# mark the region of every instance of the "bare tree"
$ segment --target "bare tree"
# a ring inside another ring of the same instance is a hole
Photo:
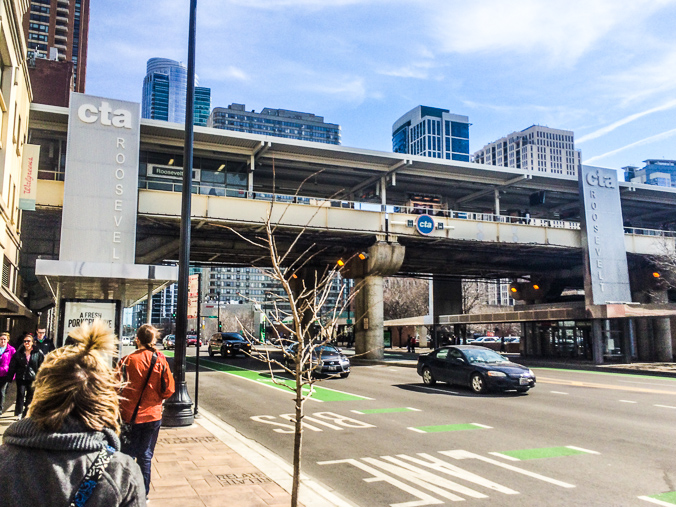
[[[352,301],[360,287],[354,287],[349,295],[344,294],[345,286],[340,284],[337,296],[333,301],[329,298],[333,283],[343,268],[336,264],[322,265],[321,258],[325,248],[311,241],[305,242],[307,226],[302,228],[289,238],[280,231],[279,227],[290,204],[283,204],[284,209],[277,221],[273,224],[273,211],[276,198],[273,194],[261,234],[253,238],[247,237],[233,229],[228,228],[250,244],[260,249],[262,254],[257,263],[265,267],[258,268],[282,290],[270,290],[266,295],[267,318],[273,325],[273,337],[278,349],[273,355],[268,347],[254,347],[251,356],[268,364],[272,382],[294,392],[295,409],[293,455],[293,475],[291,505],[297,507],[300,481],[304,409],[305,402],[314,392],[314,385],[319,379],[317,373],[324,348],[334,340],[339,316]],[[292,383],[276,374],[279,369],[294,379]],[[240,323],[248,338],[253,338],[252,333]],[[247,298],[251,303],[260,304],[255,298]],[[348,259],[343,266],[348,266],[353,259]],[[306,222],[311,222],[314,215]]]
[[[425,279],[393,277],[388,277],[383,280],[383,311],[385,320],[406,318],[411,317],[423,316],[429,314],[429,282]],[[398,332],[401,333],[401,328],[398,328]],[[398,340],[401,341],[401,335]]]

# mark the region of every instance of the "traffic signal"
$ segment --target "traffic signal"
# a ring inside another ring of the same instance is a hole
[[[220,321],[219,320],[218,327],[218,331],[221,332],[222,330],[222,325]]]

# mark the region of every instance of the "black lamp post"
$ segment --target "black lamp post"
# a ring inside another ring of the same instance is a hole
[[[196,12],[197,0],[190,0],[187,82],[183,171],[182,200],[179,259],[178,290],[176,321],[174,368],[174,376],[176,387],[175,394],[164,403],[163,426],[190,426],[194,420],[192,401],[188,393],[185,377],[186,363],[186,349],[189,265],[190,261],[191,213],[192,179],[193,155],[193,133],[194,113]]]

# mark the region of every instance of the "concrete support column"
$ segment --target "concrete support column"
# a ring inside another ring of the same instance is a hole
[[[440,335],[438,327],[439,316],[444,315],[453,315],[462,314],[463,310],[462,291],[462,280],[453,280],[443,279],[437,275],[433,275],[432,284],[432,312],[434,327],[432,338],[434,341],[434,347],[440,346]]]
[[[363,354],[363,358],[376,359],[382,359],[384,355],[383,350],[383,276],[368,276],[362,279],[356,279],[356,285],[360,288],[355,298],[355,312],[356,316],[355,335],[355,354]]]
[[[594,364],[603,364],[603,319],[592,319],[592,352],[593,360]]]
[[[653,331],[655,350],[655,359],[660,362],[669,362],[673,361],[673,351],[671,337],[670,317],[653,318]],[[668,303],[668,298],[667,291],[660,291],[653,294],[652,300],[656,303]]]
[[[638,361],[645,362],[653,360],[652,329],[651,320],[646,318],[640,318],[635,320],[636,342],[636,349]],[[643,291],[636,291],[632,293],[632,301],[639,303],[649,303],[650,299],[647,293]]]
[[[383,277],[391,275],[397,272],[404,260],[405,248],[397,243],[388,243],[381,241],[368,248],[368,258],[359,265],[350,270],[351,276],[355,278],[355,288],[358,292],[355,298],[355,353],[369,359],[380,359],[384,358],[383,343]]]

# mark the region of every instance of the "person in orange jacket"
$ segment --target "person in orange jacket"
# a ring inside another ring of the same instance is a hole
[[[149,491],[151,475],[151,463],[162,420],[162,402],[175,392],[175,382],[165,356],[155,348],[160,332],[151,325],[147,324],[139,327],[135,339],[136,351],[123,358],[118,366],[120,376],[125,383],[120,395],[120,409],[122,420],[129,425],[129,430],[122,444],[122,451],[135,459],[141,469],[145,484],[146,496]]]

